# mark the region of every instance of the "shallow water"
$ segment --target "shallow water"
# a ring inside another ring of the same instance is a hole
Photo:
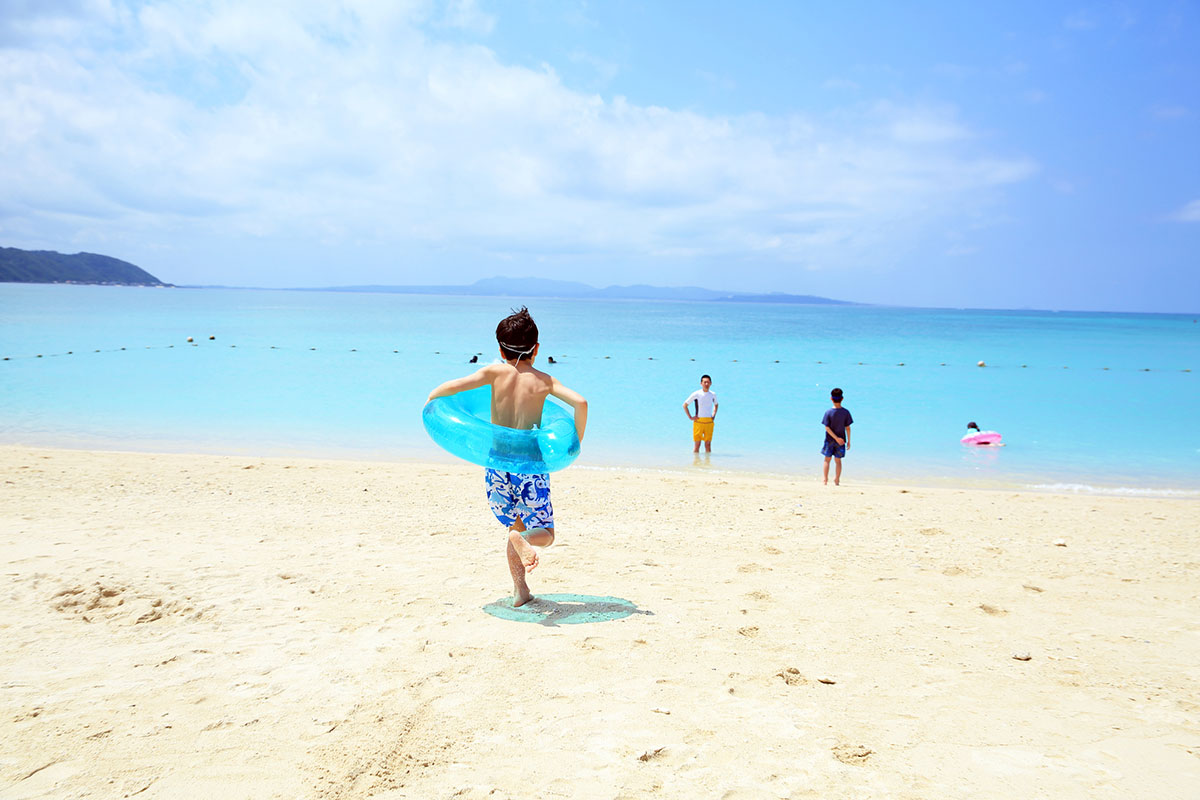
[[[840,385],[855,419],[846,475],[867,478],[1039,487],[1064,491],[1172,492],[1200,496],[1200,390],[1200,325],[1190,316],[540,299],[527,300],[542,333],[541,366],[590,399],[590,424],[579,465],[596,467],[707,468],[810,474],[820,471],[821,421],[831,387]],[[200,290],[0,284],[0,442],[40,445],[393,459],[442,457],[421,428],[420,411],[431,386],[470,371],[469,356],[495,357],[494,326],[521,299],[249,290]],[[712,375],[720,406],[712,457],[694,459],[682,404],[703,371]],[[1004,448],[965,448],[958,443],[968,420],[1004,433]]]

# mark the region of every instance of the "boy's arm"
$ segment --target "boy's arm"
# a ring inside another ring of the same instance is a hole
[[[837,436],[829,426],[825,424],[825,429],[831,438],[840,445],[845,443],[845,440]]]
[[[851,425],[847,424],[845,428],[845,447],[848,448],[850,447],[851,433]]]
[[[494,365],[488,365],[470,375],[445,382],[432,390],[427,398],[427,402],[440,397],[445,397],[490,384],[494,381]]]
[[[557,379],[552,379],[551,395],[565,402],[573,408],[577,435],[582,443],[584,436],[587,420],[588,403],[583,396],[561,384]]]

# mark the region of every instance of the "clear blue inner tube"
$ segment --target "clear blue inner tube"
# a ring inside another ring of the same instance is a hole
[[[422,412],[424,427],[434,442],[450,453],[473,463],[507,472],[537,474],[560,470],[570,465],[579,455],[580,445],[571,411],[553,398],[548,397],[543,408],[541,426],[530,430],[518,430],[491,423],[491,386],[485,386],[454,395],[434,399],[426,404]]]

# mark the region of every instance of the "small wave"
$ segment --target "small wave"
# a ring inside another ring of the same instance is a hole
[[[1200,490],[1168,489],[1136,487],[1111,487],[1074,483],[1055,483],[1051,484],[1035,484],[1027,487],[1037,491],[1080,494],[1109,495],[1147,497],[1180,498],[1200,498]]]

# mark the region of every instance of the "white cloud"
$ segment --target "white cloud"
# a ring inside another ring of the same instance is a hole
[[[479,8],[476,0],[448,0],[442,16],[438,23],[451,27],[484,35],[491,33],[496,23],[495,17],[484,12]]]
[[[1200,199],[1196,199],[1188,203],[1171,215],[1171,219],[1175,221],[1186,222],[1200,222]]]
[[[22,30],[27,46],[0,50],[0,170],[8,196],[0,217],[0,237],[20,236],[53,247],[55,235],[86,243],[118,236],[147,250],[175,241],[197,264],[249,242],[330,245],[379,251],[570,257],[583,253],[619,258],[745,255],[827,267],[863,258],[881,261],[965,207],[986,203],[996,188],[1026,179],[1038,169],[1029,159],[984,153],[952,109],[881,104],[822,115],[719,116],[652,106],[570,90],[549,66],[534,70],[503,63],[484,45],[435,38],[448,22],[468,32],[486,33],[495,23],[472,3],[395,2],[391,0],[204,0],[129,4],[79,0],[53,29]]]

